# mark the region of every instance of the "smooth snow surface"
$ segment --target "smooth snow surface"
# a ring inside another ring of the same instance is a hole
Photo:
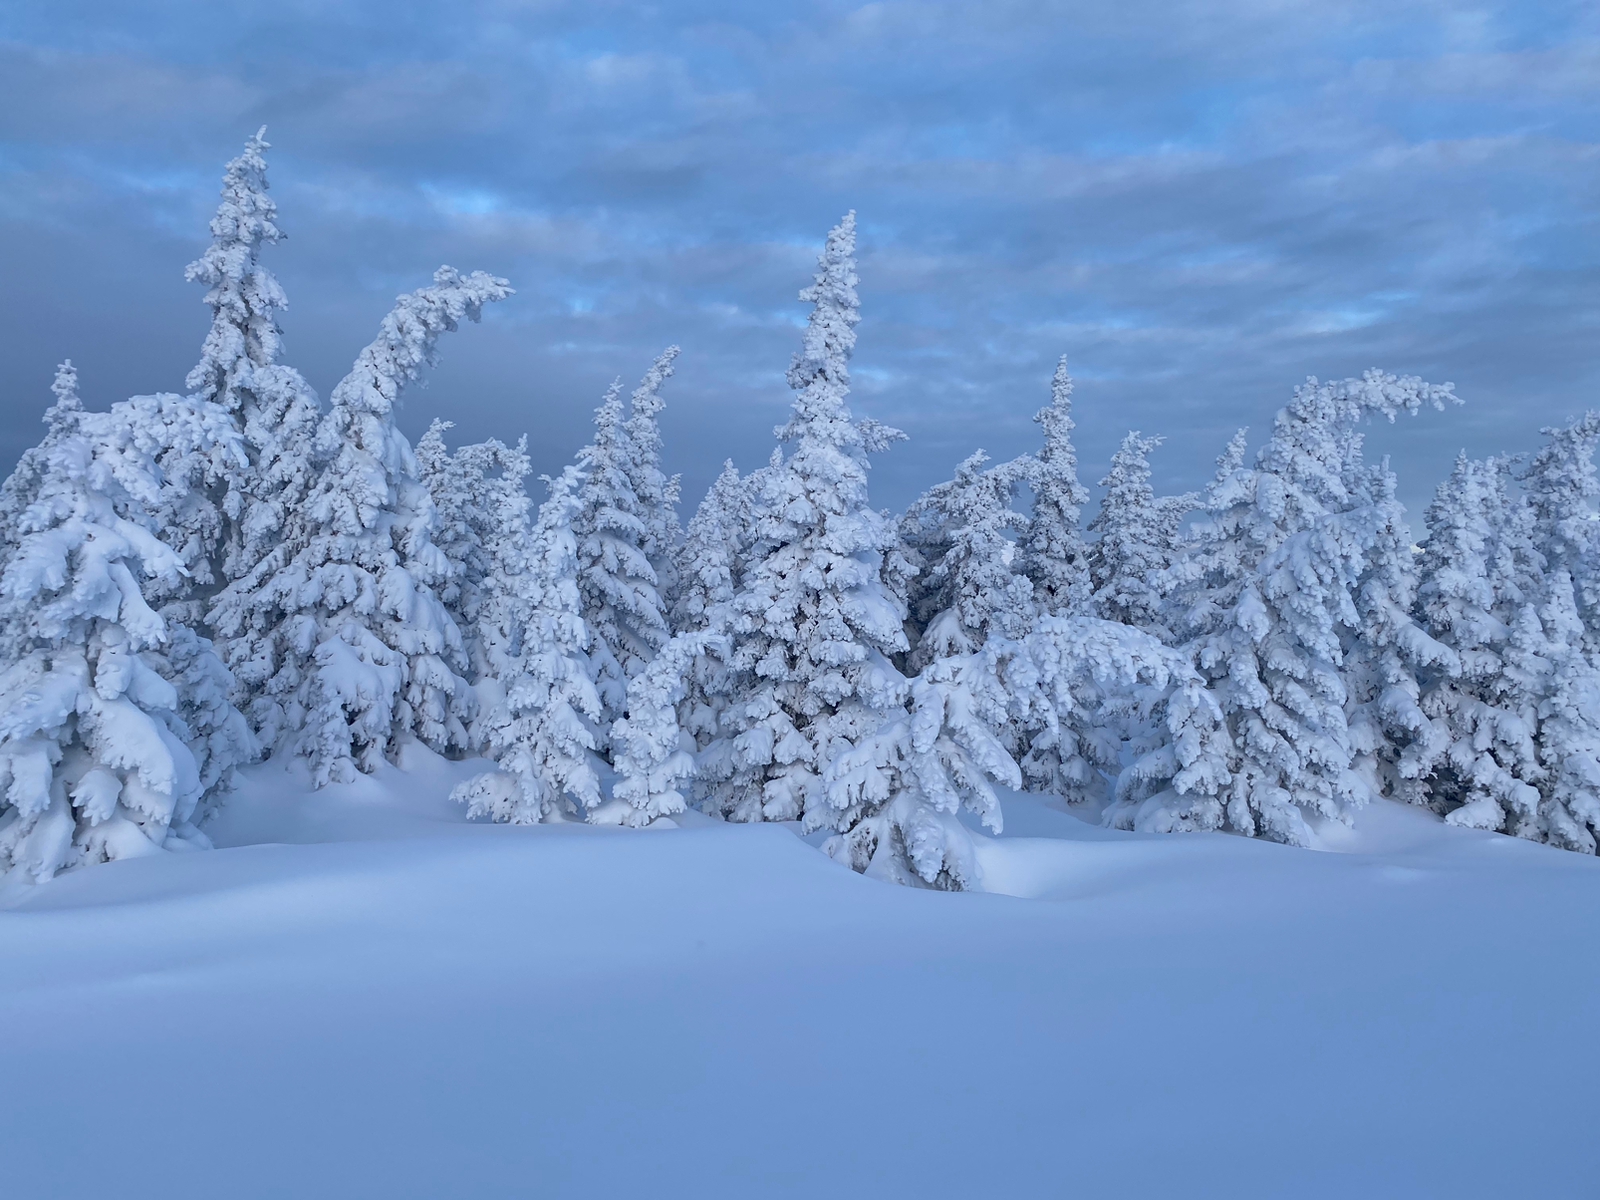
[[[1383,803],[1363,813],[1357,831],[1319,831],[1323,853],[1216,834],[1147,835],[1100,830],[1033,798],[1005,796],[1007,838],[978,842],[982,872],[999,894],[942,894],[854,876],[780,825],[725,825],[687,814],[674,829],[469,825],[446,795],[481,766],[412,752],[408,766],[315,793],[279,767],[255,767],[210,829],[221,850],[119,861],[8,890],[0,922],[0,1070],[5,1098],[0,1150],[5,1196],[216,1198],[666,1197],[1577,1197],[1597,1194],[1592,1135],[1600,1092],[1600,862]]]

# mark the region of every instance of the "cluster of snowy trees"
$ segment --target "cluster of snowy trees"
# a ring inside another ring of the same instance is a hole
[[[441,421],[413,449],[393,424],[400,393],[433,359],[440,336],[512,293],[505,280],[441,267],[431,285],[401,297],[324,407],[298,372],[279,361],[281,290],[260,256],[279,237],[259,133],[228,167],[208,251],[189,268],[214,317],[186,390],[84,410],[71,364],[59,368],[45,433],[0,491],[0,871],[40,880],[78,864],[207,844],[202,825],[241,765],[266,756],[303,758],[317,786],[370,772],[410,741],[486,766],[455,795],[472,815],[519,823],[574,819],[641,827],[691,807],[731,821],[795,821],[841,863],[882,878],[946,889],[980,885],[973,824],[1000,829],[999,786],[1056,794],[1115,828],[1228,831],[1300,845],[1379,795],[1429,807],[1451,821],[1594,854],[1600,826],[1600,490],[1593,463],[1600,413],[1552,431],[1532,458],[1459,459],[1413,545],[1387,464],[1364,460],[1362,423],[1455,403],[1452,388],[1384,374],[1299,387],[1253,459],[1241,430],[1203,494],[1157,495],[1148,459],[1160,440],[1130,432],[1113,459],[1098,514],[1086,522],[1065,359],[1055,373],[1037,452],[1000,464],[977,451],[897,518],[869,505],[869,458],[904,435],[849,411],[849,368],[858,317],[853,213],[831,231],[809,289],[810,319],[788,373],[794,408],[768,464],[743,477],[730,462],[683,528],[676,480],[663,474],[658,419],[677,349],[668,347],[628,398],[614,384],[597,408],[593,440],[532,504],[525,443],[450,446]]]

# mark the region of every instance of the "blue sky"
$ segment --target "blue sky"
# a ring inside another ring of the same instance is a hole
[[[340,3],[335,0],[121,5],[11,0],[0,15],[0,450],[7,464],[36,437],[55,361],[74,358],[90,404],[181,386],[204,332],[207,313],[181,271],[202,247],[222,165],[265,122],[286,241],[270,257],[289,294],[288,356],[326,396],[398,292],[422,285],[441,261],[509,276],[519,295],[445,344],[443,365],[407,400],[401,423],[412,435],[445,414],[463,439],[529,433],[537,470],[554,471],[585,440],[591,411],[613,375],[632,383],[669,341],[684,347],[666,415],[667,457],[693,503],[728,455],[747,468],[764,461],[789,398],[782,377],[805,314],[797,299],[827,228],[849,207],[859,211],[863,312],[855,375],[855,406],[912,434],[875,464],[875,499],[899,507],[979,445],[1000,458],[1031,448],[1054,359],[1066,352],[1077,380],[1080,455],[1092,483],[1128,427],[1167,435],[1156,469],[1174,490],[1197,485],[1239,424],[1264,437],[1271,415],[1304,376],[1339,377],[1373,366],[1455,383],[1467,406],[1374,431],[1374,448],[1392,453],[1413,518],[1454,455],[1535,447],[1538,428],[1600,401],[1600,11],[1592,4],[1309,3],[1304,0],[937,4]]]

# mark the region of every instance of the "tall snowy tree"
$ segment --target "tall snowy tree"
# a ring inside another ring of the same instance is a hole
[[[1455,400],[1451,389],[1370,371],[1362,379],[1325,383],[1309,380],[1281,412],[1254,468],[1245,468],[1242,433],[1224,455],[1177,568],[1172,610],[1177,631],[1226,716],[1233,752],[1227,765],[1229,793],[1218,817],[1236,831],[1300,845],[1312,840],[1307,816],[1347,820],[1369,795],[1354,767],[1354,752],[1345,710],[1344,637],[1360,626],[1355,591],[1378,534],[1379,514],[1372,503],[1350,493],[1351,445],[1365,416],[1413,411]]]
[[[1022,574],[1010,533],[1023,527],[1025,519],[1011,507],[1023,463],[1007,463],[990,469],[981,450],[959,465],[954,478],[929,490],[912,505],[902,522],[903,541],[925,568],[912,585],[910,629],[916,639],[908,660],[916,675],[902,704],[893,705],[879,727],[827,763],[822,776],[838,834],[824,846],[828,854],[867,874],[899,882],[952,890],[974,887],[980,882],[974,838],[958,817],[964,808],[991,830],[1000,830],[1002,815],[994,785],[1020,787],[1021,775],[1011,751],[1014,725],[1046,710],[1034,663],[1023,643],[1036,617],[1030,581]]]
[[[58,366],[51,390],[55,400],[43,416],[47,434],[39,444],[24,451],[14,471],[0,486],[0,571],[11,558],[22,540],[22,518],[28,509],[38,498],[50,470],[51,457],[60,442],[79,433],[82,405],[78,393],[78,372],[68,359]]]
[[[1426,748],[1417,772],[1427,786],[1409,799],[1424,801],[1454,824],[1532,835],[1537,829],[1538,785],[1544,774],[1537,747],[1540,682],[1525,671],[1537,649],[1536,592],[1542,587],[1543,563],[1534,559],[1533,512],[1512,486],[1507,460],[1472,461],[1461,455],[1428,510],[1418,603],[1425,631],[1455,654],[1455,670],[1437,672],[1424,686],[1418,705],[1441,732]]]
[[[511,294],[505,281],[478,272],[465,276],[442,266],[433,285],[400,297],[379,332],[335,390],[318,435],[318,455],[324,466],[307,501],[291,515],[281,554],[263,564],[239,589],[241,607],[261,611],[258,658],[272,669],[262,680],[262,725],[282,744],[292,745],[310,758],[316,785],[352,779],[357,771],[371,772],[409,736],[441,752],[465,747],[470,701],[461,635],[435,590],[450,581],[451,565],[432,540],[435,511],[411,448],[393,424],[393,410],[405,385],[433,360],[437,339],[464,319],[477,320],[483,305]]]
[[[1078,478],[1077,454],[1071,437],[1075,426],[1071,413],[1073,385],[1064,355],[1059,361],[1052,383],[1052,402],[1034,417],[1044,431],[1044,445],[1035,457],[1030,481],[1034,495],[1032,514],[1023,540],[1028,574],[1042,611],[1054,615],[1078,615],[1088,610],[1090,588],[1087,551],[1082,533],[1081,512],[1090,497]]]
[[[1565,571],[1574,585],[1577,609],[1584,628],[1584,645],[1591,654],[1600,653],[1600,513],[1596,513],[1595,502],[1600,495],[1600,476],[1594,464],[1595,447],[1600,441],[1600,411],[1591,411],[1565,426],[1541,430],[1548,442],[1520,475],[1532,509],[1537,546],[1551,571]]]
[[[614,382],[596,411],[594,442],[579,453],[583,473],[579,496],[581,506],[572,524],[578,551],[578,580],[584,618],[591,631],[591,648],[606,730],[626,713],[627,681],[640,672],[671,637],[655,568],[645,548],[661,519],[659,511],[646,508],[635,489],[641,473],[641,459],[633,441],[618,382]],[[670,365],[670,357],[662,356],[639,389],[645,393],[650,430],[654,428],[649,403]]]
[[[1396,479],[1387,462],[1369,470],[1360,466],[1358,445],[1353,448],[1350,490],[1354,502],[1372,506],[1375,532],[1355,589],[1356,625],[1343,631],[1347,718],[1356,769],[1374,793],[1417,803],[1425,784],[1422,778],[1428,763],[1444,749],[1446,733],[1425,714],[1420,703],[1422,685],[1433,676],[1458,674],[1461,660],[1451,648],[1429,636],[1413,616],[1418,578],[1410,531],[1396,496]]]
[[[1099,482],[1106,491],[1099,511],[1087,528],[1098,537],[1088,548],[1088,567],[1094,614],[1101,618],[1137,627],[1166,641],[1172,636],[1164,621],[1161,582],[1175,559],[1181,521],[1200,499],[1196,493],[1157,498],[1152,486],[1148,454],[1163,441],[1158,437],[1147,438],[1131,430],[1113,457],[1108,475]]]
[[[489,643],[498,635],[483,624],[488,593],[497,586],[497,547],[527,537],[530,502],[524,484],[530,469],[525,437],[512,447],[493,439],[449,451],[442,436],[452,423],[435,419],[416,447],[420,478],[435,503],[434,541],[451,565],[448,579],[436,590],[460,630],[474,681],[493,671]]]
[[[67,867],[209,843],[196,827],[204,805],[230,784],[233,765],[254,752],[249,731],[225,698],[230,677],[205,640],[170,624],[146,601],[146,584],[175,588],[186,571],[180,555],[159,538],[155,514],[170,510],[180,492],[201,479],[175,468],[208,460],[219,452],[243,459],[236,433],[216,409],[173,396],[136,398],[102,413],[82,412],[70,367],[62,367],[45,446],[29,456],[4,489],[7,501],[27,500],[10,531],[15,543],[0,582],[0,871],[42,881]]]
[[[822,773],[830,761],[879,727],[891,707],[903,703],[906,684],[890,657],[906,650],[903,602],[885,573],[900,570],[895,530],[868,502],[868,454],[887,447],[899,432],[852,419],[846,401],[858,313],[854,214],[830,231],[814,283],[800,294],[812,307],[802,345],[787,374],[795,394],[791,420],[775,432],[789,451],[763,472],[753,507],[752,540],[739,593],[733,601],[731,665],[736,673],[732,702],[723,719],[723,735],[702,757],[712,804],[734,821],[802,819],[813,829],[833,823],[838,814],[822,793]]]
[[[703,632],[675,634],[664,649],[628,684],[627,715],[614,726],[610,734],[616,777],[612,800],[588,813],[590,823],[644,827],[658,819],[686,811],[689,786],[696,770],[693,740],[681,726],[677,709],[685,694],[687,678],[695,662],[720,635]]]
[[[1536,829],[1540,839],[1563,849],[1594,855],[1600,835],[1600,672],[1584,649],[1585,632],[1571,580],[1564,566],[1551,573],[1546,601],[1541,613],[1544,641],[1542,693],[1539,709],[1540,802]]]
[[[216,631],[224,658],[236,669],[242,690],[251,691],[262,682],[254,617],[232,585],[257,573],[280,549],[287,516],[306,500],[315,476],[312,444],[319,412],[315,393],[297,371],[277,361],[283,347],[277,314],[288,305],[280,284],[260,260],[263,248],[283,239],[267,188],[264,127],[225,168],[221,201],[210,225],[212,240],[205,253],[187,268],[186,278],[204,285],[213,320],[186,385],[197,400],[216,404],[228,413],[242,438],[247,461],[205,490],[193,489],[186,498],[188,512],[167,514],[166,525],[188,530],[187,542],[178,546],[190,568],[187,620],[193,625],[206,620]]]
[[[664,405],[660,392],[664,382],[674,374],[673,364],[681,350],[672,344],[658,357],[631,396],[625,432],[631,452],[630,476],[643,527],[640,547],[657,575],[657,591],[669,607],[676,590],[676,556],[682,535],[677,509],[681,485],[677,476],[667,477],[661,469],[662,440],[658,419]]]
[[[601,707],[587,648],[589,632],[581,614],[577,544],[571,525],[581,509],[579,469],[571,467],[553,481],[530,537],[500,539],[482,623],[500,632],[485,639],[489,673],[479,687],[480,711],[473,728],[473,741],[499,767],[459,786],[452,796],[468,806],[468,814],[520,825],[556,820],[576,811],[575,803],[592,810],[601,804],[596,754]]]
[[[981,647],[993,631],[1012,640],[1024,637],[1035,618],[1032,583],[1021,573],[1013,535],[1026,527],[1026,518],[1012,508],[1014,493],[1026,467],[1020,462],[985,468],[989,457],[980,450],[957,466],[954,478],[933,488],[913,503],[902,523],[902,542],[922,558],[924,568],[913,584],[909,604],[911,624],[917,636],[909,661],[912,671],[919,671],[935,658],[968,653]]]

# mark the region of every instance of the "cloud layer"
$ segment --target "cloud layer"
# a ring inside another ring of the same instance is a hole
[[[272,255],[293,303],[285,321],[291,358],[326,394],[398,292],[424,283],[440,261],[510,276],[519,296],[452,341],[428,388],[409,395],[402,423],[414,434],[440,412],[467,438],[530,432],[538,469],[555,470],[585,438],[590,410],[613,375],[633,380],[668,341],[685,347],[669,396],[667,455],[692,501],[728,455],[747,467],[763,461],[788,398],[781,378],[805,313],[797,300],[825,231],[848,207],[860,213],[864,316],[856,365],[857,407],[913,435],[878,462],[874,494],[899,506],[980,444],[998,458],[1029,449],[1056,355],[1073,362],[1085,475],[1095,479],[1127,427],[1168,435],[1161,457],[1173,488],[1199,484],[1234,427],[1264,428],[1297,381],[1381,367],[1455,382],[1468,406],[1374,432],[1416,507],[1456,454],[1535,446],[1537,428],[1595,403],[1600,362],[1600,17],[1584,5],[1140,0],[1118,3],[624,4],[487,0],[477,3],[159,3],[136,6],[28,0],[0,17],[0,452],[8,462],[35,438],[54,362],[72,356],[91,401],[181,387],[207,317],[181,268],[199,252],[222,164],[260,123],[269,125],[275,192],[290,239]]]

